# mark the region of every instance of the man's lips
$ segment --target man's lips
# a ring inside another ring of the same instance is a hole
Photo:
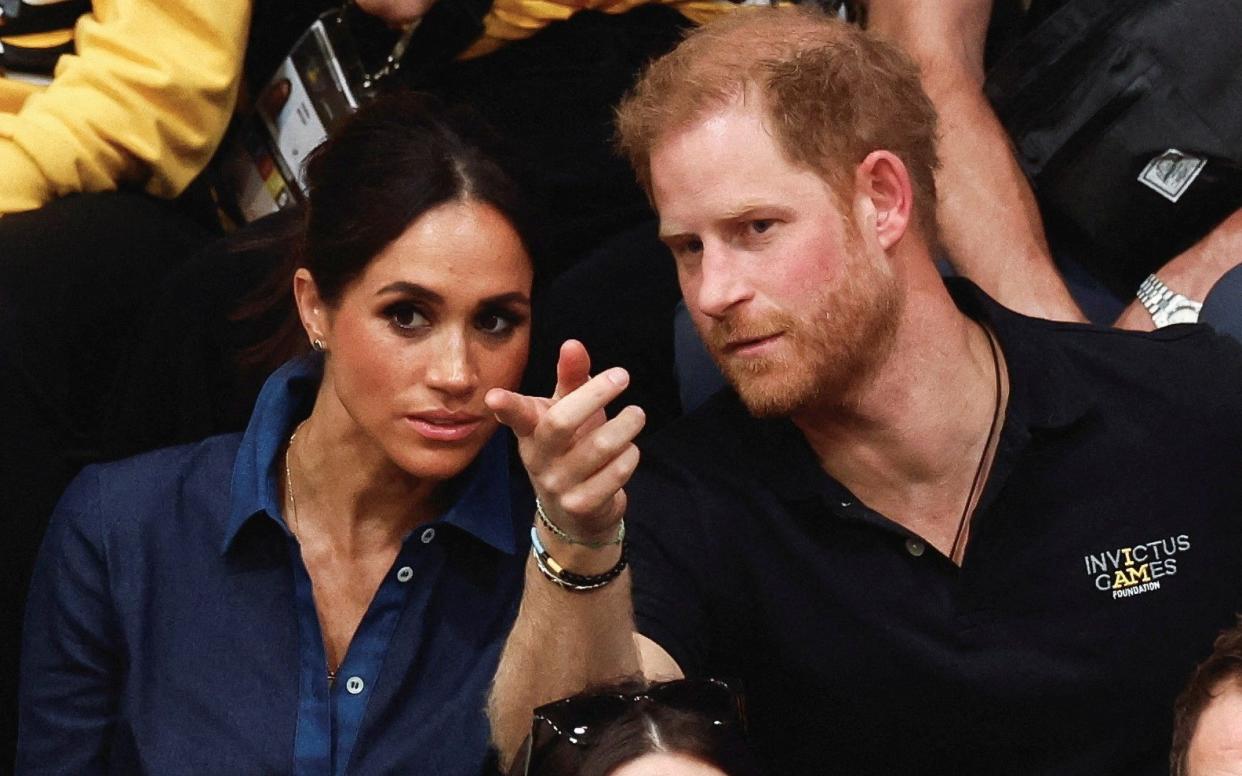
[[[743,337],[732,337],[725,342],[724,350],[728,355],[743,356],[758,355],[772,345],[782,336],[781,332],[759,335],[750,335]]]
[[[434,441],[456,441],[467,438],[482,424],[483,417],[469,413],[435,410],[423,412],[413,413],[406,418],[415,431],[425,438]]]

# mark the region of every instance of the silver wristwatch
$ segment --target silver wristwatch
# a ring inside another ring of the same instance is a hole
[[[1203,303],[1192,300],[1181,294],[1173,292],[1155,274],[1151,274],[1142,283],[1137,292],[1137,298],[1149,312],[1156,327],[1160,328],[1172,324],[1197,322]]]

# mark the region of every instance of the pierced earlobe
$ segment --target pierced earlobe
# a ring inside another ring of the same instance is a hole
[[[312,349],[316,352],[322,353],[326,350],[326,346],[322,340],[318,338],[312,339],[311,345]]]

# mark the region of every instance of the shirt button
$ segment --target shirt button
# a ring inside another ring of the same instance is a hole
[[[428,544],[434,540],[435,536],[435,529],[431,527],[427,527],[421,534],[421,540],[423,544]]]
[[[923,555],[926,548],[924,542],[912,538],[905,541],[905,546],[910,555],[915,557],[919,557]]]
[[[854,502],[851,500],[842,500],[839,505],[843,508],[848,508],[853,505]]]
[[[413,571],[411,567],[407,566],[402,566],[397,573],[397,580],[402,583],[408,582],[413,576]]]
[[[363,679],[357,676],[351,676],[346,683],[346,691],[352,695],[357,695],[361,693],[365,686]]]

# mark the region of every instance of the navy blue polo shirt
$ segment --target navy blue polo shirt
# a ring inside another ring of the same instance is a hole
[[[1232,625],[1242,594],[1242,348],[1202,326],[1177,326],[1146,335],[1031,319],[1002,309],[965,281],[949,286],[962,310],[994,328],[1005,355],[1011,387],[998,453],[975,517],[961,569],[913,533],[870,508],[824,471],[805,439],[788,420],[755,420],[728,390],[645,445],[643,463],[627,492],[637,629],[666,648],[687,674],[737,677],[746,688],[755,742],[777,773],[906,774],[1167,774],[1173,699],[1220,629]]]
[[[358,628],[331,687],[310,582],[296,542],[281,520],[279,480],[282,445],[297,422],[310,412],[322,364],[311,356],[287,364],[265,384],[246,434],[222,436],[87,469],[71,484],[52,520],[32,584],[22,649],[18,773],[209,774],[480,774],[489,753],[484,699],[521,594],[531,500],[524,478],[511,476],[508,432],[498,432],[467,471],[450,483],[452,505],[440,518],[411,532]]]

